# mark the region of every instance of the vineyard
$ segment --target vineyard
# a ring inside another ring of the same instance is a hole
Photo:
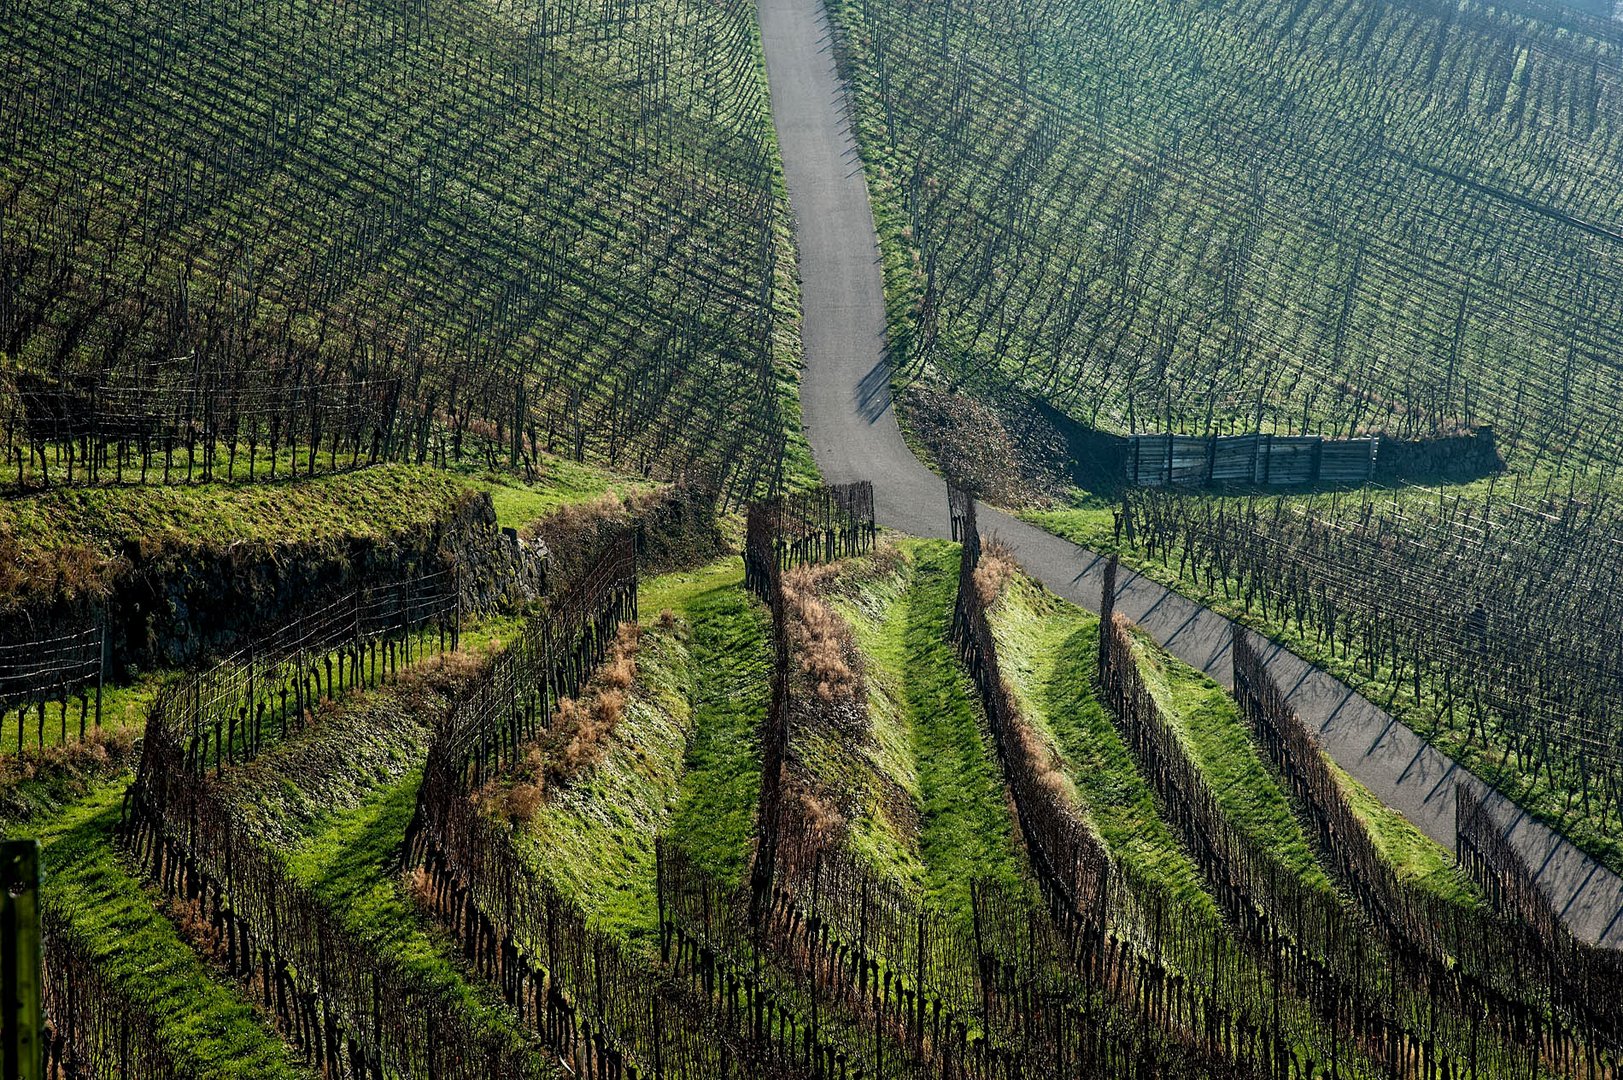
[[[1616,469],[1623,464],[1623,27],[1599,1],[1051,0],[131,0],[0,0],[0,1074],[85,1080],[1623,1080],[1623,720],[1623,520]]]
[[[1475,772],[1615,866],[1623,808],[1618,803],[1617,721],[1612,701],[1619,666],[1607,636],[1592,629],[1612,623],[1618,530],[1611,495],[1602,489],[1578,498],[1518,481],[1457,493],[1364,492],[1314,497],[1215,497],[1146,490],[1129,494],[1119,535],[1125,550],[1201,595],[1340,672]]]
[[[549,552],[538,600],[491,607],[466,602],[464,558],[317,602],[211,665],[168,679],[150,700],[134,773],[93,785],[44,829],[46,1015],[51,1076],[593,1076],[1013,1077],[1041,1067],[1085,1077],[1617,1076],[1622,978],[1615,954],[1573,941],[1491,819],[1462,806],[1458,864],[1416,834],[1395,847],[1352,780],[1329,770],[1244,636],[1234,642],[1236,697],[1176,662],[1112,614],[1114,563],[1095,618],[1026,580],[998,541],[980,538],[974,500],[952,492],[955,545],[878,533],[870,485],[800,490],[749,507],[741,559],[722,552],[707,492],[674,490],[601,511],[582,500],[525,527]]]
[[[886,259],[892,357],[903,406],[969,394],[992,405],[1021,453],[1075,458],[1070,476],[1096,495],[1031,519],[1094,548],[1104,547],[1318,660],[1590,853],[1619,868],[1617,663],[1600,628],[1613,624],[1619,411],[1616,255],[1620,24],[1556,6],[1321,4],[949,4],[848,0],[832,9]],[[1367,491],[1413,479],[1465,481],[1447,491]],[[950,478],[1005,493],[995,477],[963,476],[930,444]],[[1449,465],[1425,447],[1457,447],[1466,460]],[[1282,487],[1299,493],[1266,501],[1243,493]]]
[[[390,460],[420,462],[474,455],[533,470],[546,451],[663,478],[704,472],[721,489],[746,494],[772,479],[796,439],[791,255],[750,6],[659,0],[623,4],[466,2],[449,7],[235,3],[192,7],[136,0],[79,11],[31,1],[5,4],[0,35],[0,200],[7,226],[0,244],[0,443],[7,486],[255,480]]]
[[[1219,4],[1018,0],[997,4],[840,0],[832,9],[881,232],[897,379],[974,393],[1000,405],[1018,443],[1032,438],[1030,401],[1050,402],[1075,422],[1109,432],[1421,437],[1491,423],[1509,457],[1527,466],[1612,467],[1618,459],[1619,216],[1620,25],[1548,5],[1227,2]]]

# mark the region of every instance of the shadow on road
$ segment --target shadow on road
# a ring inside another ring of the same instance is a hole
[[[859,412],[870,423],[876,422],[891,406],[892,402],[888,364],[883,359],[869,370],[857,387],[856,402]]]

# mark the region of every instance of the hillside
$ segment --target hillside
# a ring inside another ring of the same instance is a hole
[[[1489,422],[1522,460],[1566,452],[1578,463],[1617,461],[1623,295],[1616,256],[1623,237],[1619,176],[1623,27],[1558,6],[1248,0],[1221,3],[1037,0],[982,5],[843,0],[833,6],[858,117],[857,133],[879,203],[898,378],[984,395],[1019,417],[1033,395],[1105,431],[1384,433],[1405,437]]]
[[[697,470],[744,492],[777,473],[785,441],[795,445],[793,263],[750,7],[668,0],[633,3],[314,4],[288,0],[199,5],[124,0],[111,4],[11,3],[0,31],[0,204],[7,222],[0,259],[0,349],[15,381],[31,377],[203,395],[231,389],[232,426],[269,407],[279,386],[390,381],[394,428],[424,454],[443,428],[455,455],[475,436],[515,467],[540,450],[666,477]],[[0,392],[9,460],[22,443],[15,404]]]
[[[0,0],[0,925],[6,971],[0,1073],[69,1080],[1623,1080],[1623,505],[1623,29],[1597,0],[555,0]],[[14,1069],[17,1041],[38,1049],[44,1068]]]

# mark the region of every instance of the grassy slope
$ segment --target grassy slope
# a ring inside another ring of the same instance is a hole
[[[602,468],[543,453],[539,455],[540,464],[537,477],[531,481],[505,470],[474,470],[470,459],[467,470],[472,485],[490,493],[499,527],[522,528],[565,504],[583,501],[610,493],[625,496],[652,486],[649,482],[614,473]]]
[[[465,653],[442,665],[437,659],[401,681],[372,692],[356,694],[323,713],[318,724],[227,774],[222,781],[228,799],[257,825],[266,841],[283,853],[292,874],[376,950],[400,961],[430,990],[455,1003],[466,1023],[485,1027],[517,1043],[530,1040],[495,989],[465,972],[457,945],[414,906],[398,872],[400,845],[415,806],[421,766],[435,723],[475,670],[476,656],[498,649],[506,622],[496,621],[473,626],[464,638]]]
[[[900,588],[866,590],[861,602],[841,605],[866,659],[875,728],[885,752],[883,763],[918,801],[918,834],[914,842],[925,896],[932,905],[967,918],[970,880],[988,876],[1014,886],[1020,882],[1022,861],[989,730],[985,728],[970,680],[958,664],[946,637],[955,593],[958,557],[956,545],[928,541],[903,543],[912,565]]]
[[[647,618],[668,607],[687,620],[691,628],[690,648],[694,679],[689,695],[692,734],[686,750],[681,781],[667,832],[702,868],[726,883],[741,883],[747,870],[760,778],[757,731],[768,705],[771,658],[769,616],[763,606],[742,590],[742,561],[732,558],[701,571],[664,577],[646,585],[638,605]]]
[[[61,488],[0,503],[0,534],[7,534],[27,551],[49,551],[78,545],[109,555],[131,540],[152,547],[222,546],[233,543],[272,542],[282,544],[325,541],[343,537],[381,538],[434,519],[469,487],[466,482],[447,472],[424,466],[387,465],[355,472],[268,484],[83,488]]]
[[[1199,872],[1157,810],[1153,793],[1094,692],[1099,623],[1097,617],[1060,599],[1018,575],[991,614],[1003,672],[1031,722],[1061,754],[1064,775],[1094,827],[1120,861],[1157,886],[1175,902],[1178,921],[1185,927],[1198,925],[1226,938],[1230,933]],[[1316,1027],[1300,998],[1286,997],[1283,1007],[1296,1049],[1322,1061],[1330,1038]],[[1266,997],[1267,970],[1248,954],[1241,983],[1254,986],[1260,1008]]]
[[[1532,777],[1502,764],[1499,746],[1468,738],[1462,721],[1450,727],[1436,707],[1434,697],[1441,685],[1435,677],[1423,681],[1421,698],[1416,699],[1410,678],[1394,680],[1389,661],[1377,662],[1375,677],[1370,677],[1367,656],[1362,650],[1339,651],[1347,642],[1329,648],[1310,628],[1305,632],[1294,624],[1285,626],[1272,611],[1266,619],[1257,603],[1248,611],[1231,582],[1226,596],[1220,579],[1209,586],[1201,576],[1180,573],[1176,564],[1168,565],[1114,539],[1110,501],[1083,493],[1072,508],[1026,512],[1022,517],[1091,550],[1116,553],[1135,570],[1282,644],[1338,678],[1386,710],[1543,821],[1615,871],[1623,872],[1623,840],[1600,828],[1597,815],[1584,815],[1581,805],[1571,805],[1571,792],[1550,787],[1547,772]]]
[[[295,873],[360,930],[465,1005],[469,1019],[523,1037],[493,991],[462,976],[455,948],[419,919],[390,867],[415,799],[418,778],[412,767],[425,747],[436,699],[409,681],[344,700],[312,728],[229,775],[227,784],[288,854]],[[273,1077],[307,1075],[270,1025],[245,998],[219,981],[158,908],[159,898],[123,861],[113,844],[120,795],[130,778],[127,755],[107,762],[77,761],[41,769],[26,761],[4,804],[8,836],[24,824],[46,844],[47,898],[71,913],[74,930],[86,936],[109,970],[164,1021],[163,1037],[181,1063],[204,1077]],[[428,478],[427,489],[465,491],[464,482],[433,470],[389,468],[313,482],[363,511],[379,477]],[[201,494],[207,499],[248,495],[251,508],[266,489],[191,488],[62,493],[134,508],[136,499],[155,495],[159,501]],[[477,621],[463,631],[464,651],[489,654],[511,635],[514,619],[498,618]],[[149,678],[131,688],[109,692],[104,720],[128,713],[132,724],[139,721],[157,681]],[[595,493],[581,482],[543,492],[554,503]],[[316,519],[297,526],[312,531],[328,527],[317,504],[298,504],[298,512]]]
[[[420,773],[414,771],[399,782],[378,788],[359,804],[326,817],[287,853],[291,873],[329,907],[342,913],[345,927],[366,939],[375,949],[402,964],[424,986],[453,1002],[464,1022],[489,1029],[520,1045],[534,1043],[492,985],[473,977],[463,969],[457,944],[417,910],[403,886],[398,870],[399,846],[416,805]]]
[[[1030,723],[1060,752],[1065,777],[1097,831],[1116,855],[1141,874],[1165,887],[1190,913],[1215,924],[1217,909],[1202,885],[1200,874],[1156,809],[1153,793],[1094,693],[1098,618],[1049,594],[1018,576],[990,615],[1004,677],[1010,681]]]
[[[557,791],[549,792],[536,816],[517,833],[535,865],[543,867],[562,892],[576,902],[597,927],[652,949],[657,947],[656,837],[666,825],[682,779],[682,766],[692,711],[685,690],[694,677],[689,627],[645,629],[636,657],[636,680],[603,759]]]
[[[1399,812],[1385,805],[1370,791],[1330,760],[1331,770],[1341,784],[1355,811],[1368,829],[1385,859],[1396,868],[1400,876],[1445,899],[1465,907],[1477,907],[1485,902],[1480,891],[1447,850],[1424,834]]]
[[[1250,739],[1235,700],[1217,684],[1153,644],[1146,635],[1135,634],[1136,658],[1141,674],[1214,793],[1224,814],[1240,831],[1311,885],[1329,887],[1329,880],[1317,862],[1309,842],[1298,823],[1288,798]]]
[[[122,785],[105,785],[42,830],[47,901],[72,913],[74,930],[89,942],[107,974],[116,979],[160,1021],[160,1035],[179,1066],[195,1069],[198,1077],[237,1077],[271,1080],[309,1075],[251,1002],[215,978],[205,961],[181,938],[174,924],[156,909],[157,896],[126,865],[113,846],[113,832],[118,822]]]

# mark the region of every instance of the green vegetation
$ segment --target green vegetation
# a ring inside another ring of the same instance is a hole
[[[293,0],[180,10],[146,0],[67,6],[29,1],[7,18],[0,41],[14,76],[1,181],[18,274],[0,331],[0,347],[22,371],[124,373],[159,356],[263,373],[318,370],[331,379],[401,377],[400,425],[446,425],[454,452],[480,438],[513,465],[537,451],[675,473],[701,463],[728,486],[753,487],[774,470],[784,439],[804,458],[795,399],[794,264],[752,8],[748,4],[645,0],[608,8],[566,0],[524,6],[469,0],[442,7],[311,7]]]
[[[1186,914],[1216,925],[1219,916],[1196,868],[1157,811],[1152,790],[1140,774],[1129,750],[1094,693],[1099,623],[1097,617],[1055,597],[1018,575],[989,614],[1004,675],[1009,681],[1029,723],[1059,755],[1064,781],[1107,846],[1125,863],[1175,897]]]
[[[762,605],[742,589],[742,561],[733,557],[699,571],[656,579],[641,591],[638,607],[644,618],[656,618],[667,607],[687,621],[691,678],[686,687],[691,728],[668,834],[707,874],[728,885],[741,884],[747,871],[760,782],[758,731],[768,707],[771,662],[770,617]]]
[[[1226,581],[1176,561],[1149,557],[1142,548],[1113,540],[1109,511],[1098,498],[1089,497],[1088,504],[1074,510],[1029,511],[1021,516],[1088,549],[1119,553],[1125,565],[1278,642],[1347,683],[1497,788],[1615,871],[1623,867],[1623,844],[1602,826],[1602,804],[1597,801],[1589,811],[1577,796],[1573,778],[1546,770],[1521,771],[1494,743],[1484,743],[1464,728],[1464,708],[1456,709],[1459,719],[1451,725],[1439,704],[1444,682],[1439,671],[1428,672],[1421,680],[1421,694],[1416,697],[1411,667],[1401,676],[1392,668],[1390,652],[1373,659],[1358,640],[1339,635],[1333,645],[1314,626],[1283,619],[1272,605],[1265,616],[1260,603],[1246,604],[1237,582]],[[1433,883],[1444,893],[1471,903],[1471,893],[1462,893],[1458,874],[1433,873],[1448,862],[1442,849],[1415,831],[1412,839],[1393,844],[1388,854],[1414,859],[1413,865],[1396,864],[1419,881]],[[1399,816],[1391,826],[1412,832],[1414,828]],[[1380,805],[1373,795],[1365,794],[1368,805]],[[1463,682],[1454,682],[1456,693],[1464,691]]]
[[[1368,829],[1386,861],[1396,868],[1400,876],[1422,888],[1463,907],[1476,908],[1485,903],[1482,894],[1448,851],[1424,834],[1399,812],[1387,806],[1325,755],[1356,812]]]
[[[414,772],[398,783],[378,788],[357,806],[327,816],[287,856],[289,869],[324,905],[341,914],[343,925],[409,972],[417,984],[453,1003],[464,1023],[501,1034],[516,1045],[533,1045],[535,1037],[523,1028],[491,983],[474,978],[464,969],[457,944],[419,910],[398,871],[400,843],[415,808],[420,773]]]
[[[310,1076],[251,1002],[224,983],[210,965],[182,937],[175,923],[158,911],[158,895],[140,881],[114,849],[114,832],[119,820],[122,785],[105,785],[39,831],[44,851],[45,901],[69,913],[74,932],[87,942],[106,976],[117,980],[159,1023],[161,1040],[179,1065],[203,1078],[250,1078],[267,1080]]]
[[[1138,670],[1212,791],[1226,818],[1242,833],[1309,884],[1327,888],[1331,886],[1295,816],[1289,800],[1250,737],[1236,701],[1225,689],[1161,649],[1142,632],[1134,633]]]
[[[545,790],[534,814],[515,831],[534,865],[544,869],[552,883],[584,912],[594,926],[656,953],[658,946],[656,838],[665,829],[683,777],[682,769],[692,716],[687,690],[695,676],[688,639],[691,626],[645,628],[636,651],[636,677],[601,759],[555,790]]]
[[[957,582],[958,547],[947,543],[902,541],[899,545],[910,564],[901,578],[880,578],[877,586],[866,583],[853,601],[840,604],[861,647],[870,688],[871,712],[888,773],[917,800],[916,859],[926,900],[934,907],[968,919],[971,881],[987,877],[1017,889],[1023,883],[1023,859],[1006,801],[998,760],[971,681],[957,660],[947,639]]]
[[[57,488],[43,493],[0,501],[0,543],[12,545],[18,559],[42,565],[28,576],[36,592],[54,584],[39,571],[49,568],[65,576],[76,569],[99,569],[128,549],[148,557],[163,550],[222,549],[232,545],[283,545],[328,543],[341,539],[384,539],[438,521],[470,491],[466,482],[441,470],[416,466],[387,465],[353,472],[270,484],[80,488]]]
[[[1045,398],[1082,423],[1109,429],[1384,431],[1403,436],[1489,420],[1525,460],[1549,455],[1617,462],[1618,371],[1607,362],[1623,335],[1623,280],[1612,256],[1623,212],[1617,170],[1623,90],[1614,73],[1623,27],[1543,3],[1390,6],[1373,1],[1222,0],[1011,1],[993,6],[842,0],[833,7],[856,97],[859,139],[877,203],[899,369],[1021,409],[1027,394]]]

